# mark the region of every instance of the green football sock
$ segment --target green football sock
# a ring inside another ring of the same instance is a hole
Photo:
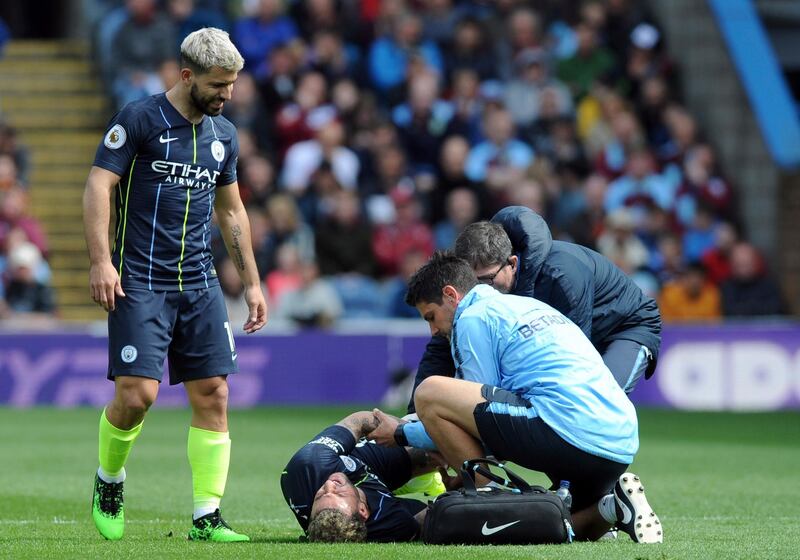
[[[99,426],[99,461],[101,472],[108,477],[115,478],[121,476],[127,458],[135,440],[141,431],[143,422],[129,430],[123,430],[112,425],[108,420],[104,409],[101,415]],[[111,479],[106,482],[113,482]]]
[[[195,519],[212,512],[218,508],[225,489],[230,459],[231,442],[228,432],[216,432],[193,427],[189,428],[188,445],[188,458],[192,472],[194,513]]]

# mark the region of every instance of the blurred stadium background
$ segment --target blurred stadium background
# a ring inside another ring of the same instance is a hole
[[[797,551],[797,533],[796,466],[800,445],[800,122],[800,2],[789,0],[41,0],[0,2],[0,454],[6,460],[0,474],[0,557],[98,557],[107,553],[88,521],[88,491],[95,458],[95,412],[109,400],[105,316],[88,296],[88,262],[82,231],[80,196],[106,121],[122,103],[170,87],[176,76],[175,56],[182,36],[210,24],[228,29],[247,61],[224,114],[237,125],[240,137],[239,181],[251,220],[257,257],[270,305],[270,323],[258,336],[236,336],[241,372],[231,384],[231,405],[236,409],[231,416],[238,443],[226,502],[245,528],[273,543],[292,542],[299,533],[277,490],[277,471],[298,445],[356,404],[404,409],[410,380],[427,338],[427,327],[402,301],[405,280],[437,247],[449,247],[463,226],[511,203],[529,206],[546,217],[555,237],[584,244],[607,255],[659,301],[664,320],[662,356],[655,376],[631,395],[641,412],[642,450],[635,466],[650,480],[648,492],[675,537],[659,558],[791,557]],[[152,541],[163,520],[183,523],[189,471],[166,472],[164,465],[181,463],[184,411],[162,409],[185,404],[181,389],[163,387],[140,448],[132,455],[131,503],[141,505],[154,487],[166,499],[139,511],[128,555],[184,558],[195,551]],[[244,321],[241,287],[217,239],[214,250],[233,325]],[[484,552],[447,553],[436,558],[486,557]],[[588,558],[609,557],[603,548],[579,550]],[[306,557],[304,550],[283,548],[278,557]],[[529,552],[497,549],[497,557],[521,557]],[[426,557],[416,547],[397,557]],[[545,557],[564,558],[573,552],[550,552]]]
[[[238,337],[243,372],[234,385],[233,404],[380,402],[402,404],[427,328],[402,301],[405,278],[438,247],[449,247],[462,227],[508,204],[526,205],[546,216],[555,237],[591,246],[608,256],[659,301],[664,319],[664,350],[657,375],[633,395],[638,403],[704,410],[767,410],[800,405],[800,173],[800,49],[800,3],[780,0],[293,0],[45,0],[0,4],[0,404],[102,405],[113,389],[105,380],[104,315],[89,299],[80,203],[84,181],[108,118],[126,101],[168,88],[176,78],[175,58],[182,36],[209,24],[228,29],[247,61],[225,113],[238,127],[241,146],[239,177],[252,224],[259,267],[270,302],[270,324],[260,337]],[[214,249],[233,325],[244,322],[241,288],[218,238]]]

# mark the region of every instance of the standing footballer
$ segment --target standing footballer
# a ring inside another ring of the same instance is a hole
[[[124,532],[123,491],[126,458],[143,425],[143,418],[157,397],[165,355],[169,360],[170,384],[183,383],[193,412],[188,437],[188,457],[192,472],[194,512],[188,539],[223,542],[250,540],[228,527],[218,509],[227,479],[231,445],[227,423],[228,375],[238,371],[232,332],[210,251],[212,209],[215,213],[229,253],[244,284],[250,316],[243,329],[251,334],[264,326],[267,312],[252,251],[248,218],[239,195],[236,174],[238,143],[235,127],[220,114],[244,61],[225,31],[207,27],[190,34],[181,45],[181,79],[170,91],[128,104],[111,121],[88,178],[83,201],[85,233],[91,262],[90,287],[92,299],[108,311],[109,347],[109,378],[115,382],[115,396],[101,414],[99,429],[99,467],[95,481],[92,510],[94,521],[103,538],[119,540]],[[116,198],[116,223],[113,247],[109,247],[110,194]]]

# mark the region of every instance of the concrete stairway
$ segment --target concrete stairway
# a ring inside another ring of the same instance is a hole
[[[47,233],[51,249],[50,264],[53,271],[53,282],[61,315],[66,320],[95,320],[104,318],[105,313],[91,301],[88,295],[88,259],[83,237],[81,200],[85,181],[109,114],[108,102],[90,64],[88,44],[76,41],[12,41],[6,48],[0,63],[0,77],[3,85],[0,91],[0,114],[19,130],[21,141],[30,148],[32,162],[30,180],[31,212],[43,225]]]

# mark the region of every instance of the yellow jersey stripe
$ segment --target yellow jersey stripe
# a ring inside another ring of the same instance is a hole
[[[193,140],[193,164],[197,164],[197,151],[196,132],[196,128],[195,124],[192,124]]]
[[[186,190],[187,195],[184,220],[183,224],[181,244],[181,252],[179,261],[178,266],[178,277],[179,291],[182,291],[182,262],[184,257],[186,230],[190,201],[190,189]]]
[[[122,234],[120,250],[120,260],[118,273],[122,278],[123,262],[123,258],[125,246],[125,237],[127,221],[128,203],[129,202],[130,188],[132,180],[132,175],[138,154],[134,158],[131,163],[126,191],[123,213],[122,230]]]

